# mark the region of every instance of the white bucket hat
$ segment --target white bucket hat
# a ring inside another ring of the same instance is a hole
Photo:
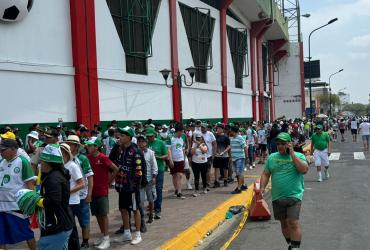
[[[33,138],[37,140],[39,139],[39,133],[36,131],[32,131],[26,136]]]

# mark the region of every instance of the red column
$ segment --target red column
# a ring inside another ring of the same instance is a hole
[[[86,8],[87,38],[86,36],[87,42],[87,53],[89,84],[90,109],[91,118],[90,125],[92,129],[94,124],[100,124],[99,92],[98,85],[97,60],[96,37],[95,12],[95,1],[91,1],[87,0],[86,3]]]
[[[268,67],[269,77],[269,83],[270,101],[270,108],[269,106],[270,112],[270,121],[273,121],[274,119],[275,102],[274,91],[274,79],[273,66],[273,62],[271,58],[269,61]]]
[[[300,52],[300,74],[301,92],[301,101],[302,115],[305,111],[305,88],[304,71],[304,57],[303,46],[303,42],[299,42]]]
[[[99,101],[98,88],[97,69],[96,46],[95,21],[95,14],[94,1],[78,0],[70,0],[70,15],[71,21],[72,43],[73,64],[75,69],[75,92],[76,106],[77,122],[82,123],[88,127],[92,127],[94,123],[98,123],[100,121],[99,114]]]
[[[171,53],[171,67],[173,83],[172,90],[173,115],[173,119],[180,123],[182,115],[180,111],[181,100],[178,83],[177,74],[179,70],[178,54],[177,31],[177,14],[176,12],[177,0],[169,0],[170,27]]]
[[[250,35],[251,36],[250,40],[251,46],[251,82],[252,80],[251,87],[253,96],[252,97],[252,106],[253,120],[263,120],[264,108],[263,98],[264,92],[263,84],[262,49],[262,38],[264,34],[268,29],[270,27],[269,23],[271,19],[267,19],[259,21],[252,23]],[[256,93],[257,87],[259,90],[259,96],[258,103],[259,111],[257,117],[257,104]]]
[[[263,71],[263,67],[262,48],[262,37],[258,37],[257,40],[257,58],[258,80],[257,78],[258,86],[258,94],[259,92],[258,102],[259,120],[264,120],[264,86]]]
[[[255,56],[256,46],[257,40],[256,42],[256,37],[251,34],[250,43],[250,50],[251,70],[251,81],[252,101],[252,118],[254,121],[258,120],[256,106],[256,78],[257,80],[256,73],[256,61]]]
[[[228,123],[228,98],[227,77],[227,56],[226,52],[227,48],[227,44],[226,39],[227,39],[226,22],[226,12],[229,5],[231,4],[232,0],[223,0],[222,2],[221,0],[220,19],[220,29],[221,51],[221,74],[222,96],[222,107],[223,123]]]

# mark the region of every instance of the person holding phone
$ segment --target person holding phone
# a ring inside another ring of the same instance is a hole
[[[289,246],[289,249],[299,249],[301,242],[302,235],[299,220],[300,211],[304,190],[304,179],[303,175],[308,172],[308,165],[305,156],[301,153],[295,152],[292,143],[292,139],[288,133],[282,132],[276,138],[276,143],[278,151],[270,155],[267,160],[260,181],[261,191],[264,192],[271,176],[272,188],[271,190],[272,198],[273,211],[275,219],[280,221],[282,233],[286,240]]]

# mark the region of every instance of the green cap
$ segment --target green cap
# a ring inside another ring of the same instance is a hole
[[[291,137],[288,133],[284,132],[281,132],[281,134],[280,132],[276,138],[276,140],[284,141],[287,142],[291,142]]]
[[[94,145],[98,147],[101,147],[102,145],[102,144],[101,140],[96,137],[91,137],[89,140],[84,143],[84,144],[89,145]]]
[[[150,127],[146,129],[146,133],[144,134],[148,137],[149,136],[155,136],[156,134],[156,132],[154,128]]]
[[[62,153],[59,145],[57,144],[50,144],[45,147],[40,156],[40,160],[45,162],[49,162],[62,164],[64,163],[63,160]]]
[[[127,126],[123,128],[119,128],[118,126],[117,131],[118,132],[122,134],[125,134],[130,136],[133,137],[135,136],[135,132],[134,131],[131,127]]]
[[[323,129],[323,125],[321,124],[317,124],[316,127],[318,129]]]

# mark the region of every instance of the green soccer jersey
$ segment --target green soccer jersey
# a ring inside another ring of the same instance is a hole
[[[327,132],[323,132],[320,134],[314,133],[311,139],[315,149],[322,151],[323,150],[327,149],[330,138]]]
[[[168,149],[166,145],[163,141],[159,139],[156,139],[152,142],[148,142],[148,148],[149,148],[155,152],[155,156],[158,157],[166,155],[168,155]],[[164,172],[165,170],[165,161],[161,159],[156,158],[158,167],[158,172]]]
[[[277,200],[283,198],[296,198],[302,201],[304,190],[304,179],[303,174],[298,171],[293,163],[291,156],[287,154],[281,154],[277,151],[269,156],[265,166],[265,171],[267,171],[271,174],[272,190],[272,201]],[[300,159],[306,162],[305,156],[301,153],[295,152],[295,155]]]

